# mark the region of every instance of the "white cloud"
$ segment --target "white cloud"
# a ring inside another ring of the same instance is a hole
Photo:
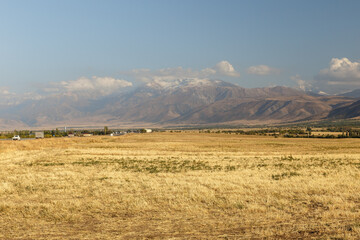
[[[360,63],[358,62],[352,62],[347,58],[337,59],[339,58],[332,58],[332,59],[329,65],[329,68],[323,69],[320,71],[319,76],[323,78],[328,78],[332,80],[341,80],[347,82],[360,82]]]
[[[240,73],[236,71],[232,65],[227,61],[222,61],[218,63],[217,63],[213,69],[214,70],[220,75],[228,76],[233,77],[240,77]]]
[[[92,93],[96,94],[105,95],[110,94],[122,88],[128,87],[132,86],[132,83],[124,80],[107,77],[97,77],[95,76],[91,78],[82,77],[76,80],[67,81],[63,81],[59,83],[51,83],[51,87],[46,87],[42,89],[45,92],[77,92]]]
[[[319,87],[325,89],[330,92],[337,92],[349,90],[360,87],[360,62],[355,61],[353,62],[346,58],[332,58],[329,64],[329,67],[321,70],[320,71],[315,78]]]
[[[300,75],[296,74],[298,75],[292,76],[290,78],[291,80],[296,82],[298,84],[298,88],[304,91],[309,90],[310,90],[312,85],[307,81],[303,80]]]
[[[258,65],[256,66],[252,66],[247,69],[247,73],[250,74],[265,76],[265,75],[278,74],[280,73],[280,70],[275,68],[270,67],[266,65]]]
[[[10,92],[8,87],[0,87],[0,94],[3,96],[8,96],[15,95],[15,93]]]
[[[17,94],[13,92],[10,91],[8,87],[0,87],[0,105],[13,105],[23,100],[23,95],[21,94]]]
[[[161,81],[175,81],[181,79],[199,79],[220,78],[224,76],[231,77],[239,77],[240,75],[229,62],[225,61],[221,61],[211,68],[205,68],[201,70],[194,70],[190,68],[185,68],[181,67],[160,69],[159,70],[141,69],[135,69],[127,72],[123,72],[123,74],[133,77],[135,80],[144,82]]]

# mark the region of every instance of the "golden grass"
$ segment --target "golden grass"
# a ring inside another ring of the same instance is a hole
[[[177,133],[153,133],[149,134],[133,134],[117,137],[104,137],[49,139],[17,142],[0,141],[0,239],[112,239],[155,238],[163,239],[206,238],[242,239],[255,238],[269,238],[360,239],[360,139],[295,139],[221,134]]]

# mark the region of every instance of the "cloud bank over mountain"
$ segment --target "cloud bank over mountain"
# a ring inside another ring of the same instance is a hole
[[[340,59],[338,58],[332,58],[329,64],[328,68],[322,69],[315,77],[315,81],[318,88],[333,93],[340,91],[347,91],[352,90],[355,88],[360,88],[360,61],[352,61],[345,57]]]
[[[298,74],[294,75],[296,76],[291,76],[290,79],[295,82],[296,82],[298,86],[297,87],[302,90],[305,91],[311,90],[312,86],[312,84],[311,83],[307,81],[302,79],[302,77]]]
[[[119,73],[120,77],[105,76],[101,77],[97,76],[89,77],[79,77],[79,79],[56,82],[48,82],[47,84],[43,84],[34,91],[18,94],[11,92],[8,87],[0,87],[0,104],[6,105],[17,104],[20,102],[31,99],[40,99],[51,95],[62,94],[68,94],[87,95],[92,98],[95,98],[112,94],[126,88],[131,88],[134,84],[138,85],[143,83],[154,82],[166,82],[177,81],[183,79],[196,79],[201,80],[216,79],[220,79],[224,77],[236,78],[240,76],[239,72],[236,71],[232,64],[227,61],[221,61],[214,66],[198,70],[180,67],[159,69],[158,70],[142,69],[135,69],[128,71],[120,71]]]
[[[150,83],[161,86],[181,84],[181,80],[188,79],[196,80],[193,82],[204,83],[208,80],[226,80],[230,82],[241,86],[247,80],[246,78],[251,76],[256,79],[262,78],[266,79],[270,75],[282,75],[287,71],[271,67],[267,65],[256,65],[245,68],[247,75],[242,75],[229,61],[223,60],[210,67],[206,67],[202,69],[196,69],[180,67],[157,69],[135,69],[128,71],[119,71],[116,77],[112,76],[106,76],[80,77],[74,80],[51,82],[40,87],[36,90],[20,94],[13,93],[7,86],[0,87],[0,104],[5,105],[12,105],[20,103],[27,100],[38,100],[51,95],[63,94],[78,95],[86,96],[90,99],[102,97],[137,87],[143,84]],[[318,93],[340,94],[352,90],[360,88],[360,61],[352,61],[347,58],[332,58],[327,68],[322,69],[312,78],[303,79],[299,74],[289,76],[290,82],[289,86],[295,87],[304,91],[311,91]],[[271,86],[271,82],[266,86]]]
[[[166,68],[157,70],[143,69],[134,69],[130,71],[122,72],[124,74],[132,78],[136,81],[144,82],[159,81],[168,81],[182,79],[190,79],[194,78],[199,79],[203,79],[228,77],[232,77],[236,78],[240,77],[240,72],[236,71],[232,64],[227,61],[222,61],[218,63],[213,67],[205,68],[200,70],[196,70],[189,68],[178,67],[174,68]]]
[[[55,93],[64,92],[84,92],[103,95],[107,95],[119,90],[119,89],[127,87],[131,87],[133,84],[130,82],[125,80],[112,78],[113,77],[97,77],[95,76],[91,78],[82,77],[75,80],[65,81],[57,83],[56,82],[50,83],[50,86],[43,89],[46,92],[51,92]]]
[[[259,65],[255,66],[252,66],[247,69],[247,73],[250,74],[264,76],[275,74],[279,74],[280,73],[280,69],[270,67],[266,65]]]

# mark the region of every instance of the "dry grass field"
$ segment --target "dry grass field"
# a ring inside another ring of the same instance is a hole
[[[255,239],[263,238],[274,239],[360,239],[360,139],[296,139],[222,134],[190,133],[153,133],[149,134],[132,134],[116,137],[101,137],[48,139],[16,142],[0,141],[0,239],[142,239],[146,238],[165,239]]]

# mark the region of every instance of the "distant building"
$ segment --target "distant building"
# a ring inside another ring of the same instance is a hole
[[[152,129],[145,129],[146,133],[151,133],[152,131]]]
[[[121,132],[117,131],[119,132],[113,132],[109,135],[112,136],[119,136],[127,134],[127,132],[119,131]]]
[[[84,132],[83,137],[90,137],[94,135],[89,133],[85,133]]]
[[[39,132],[35,132],[35,138],[38,139],[43,139],[44,137],[44,132],[38,131]]]

